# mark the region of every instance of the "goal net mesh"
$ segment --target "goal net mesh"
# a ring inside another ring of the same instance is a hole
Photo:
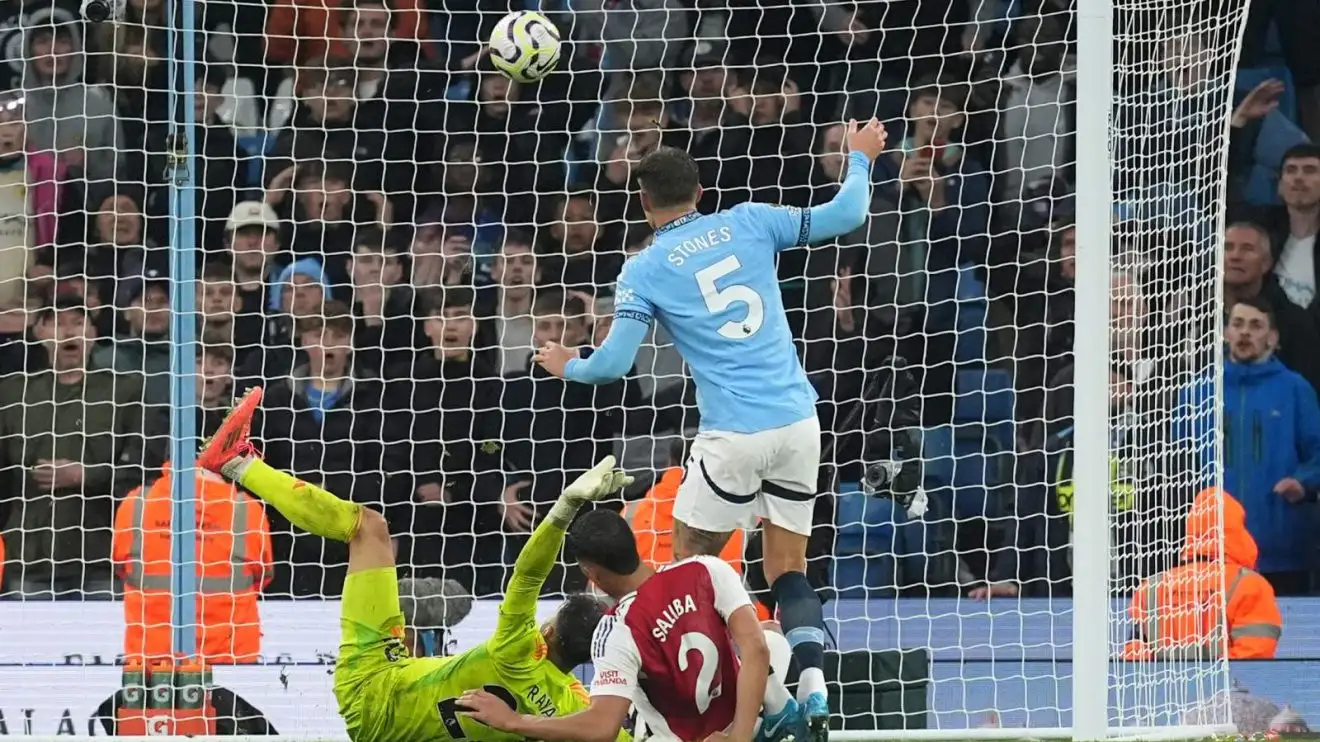
[[[675,0],[541,4],[566,42],[559,69],[537,85],[509,84],[482,55],[486,36],[509,7],[402,0],[194,2],[196,31],[170,38],[167,0],[127,0],[119,21],[84,23],[78,0],[25,0],[0,6],[5,65],[0,71],[0,299],[4,299],[0,422],[5,560],[0,627],[0,734],[98,734],[124,700],[122,660],[170,655],[171,590],[200,591],[193,631],[213,668],[219,731],[342,738],[331,686],[348,549],[295,529],[272,508],[203,475],[186,485],[200,533],[189,565],[171,568],[170,440],[209,434],[244,389],[265,386],[264,410],[253,428],[271,465],[386,513],[401,577],[450,579],[477,598],[469,615],[433,634],[438,651],[470,649],[491,634],[512,561],[564,484],[611,452],[639,479],[620,501],[650,562],[669,560],[672,501],[698,420],[694,386],[664,329],[655,327],[624,381],[592,387],[551,379],[529,361],[544,341],[593,347],[608,333],[617,271],[651,239],[629,171],[660,143],[689,150],[701,166],[703,211],[755,200],[806,207],[829,200],[845,168],[842,120],[880,118],[891,150],[874,164],[870,222],[836,242],[779,256],[780,287],[801,358],[818,391],[825,450],[810,573],[826,603],[843,729],[1056,729],[1070,726],[1072,643],[1108,640],[1116,657],[1144,630],[1126,612],[1139,583],[1178,562],[1187,507],[1216,471],[1211,444],[1173,441],[1170,421],[1181,391],[1216,362],[1221,326],[1217,289],[1227,123],[1243,3],[1119,0],[1114,10],[1113,126],[1109,142],[1076,140],[1077,9],[1062,0],[785,4],[686,3]],[[1101,146],[1114,152],[1112,258],[1111,285],[1112,616],[1075,638],[1070,607],[1074,315],[1075,250],[1109,237],[1075,235],[1075,152]],[[1113,664],[1110,724],[1130,728],[1228,723],[1226,662],[1211,656]],[[171,79],[197,120],[192,204],[171,188]],[[171,389],[180,368],[196,375],[195,431],[171,427]],[[726,552],[765,602],[757,536],[736,536]],[[539,616],[586,582],[571,563],[549,577]],[[198,52],[194,80],[168,62],[187,43]],[[170,307],[195,292],[193,315],[172,323]],[[180,282],[183,262],[195,261],[197,282]]]

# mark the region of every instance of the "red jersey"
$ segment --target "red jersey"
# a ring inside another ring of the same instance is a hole
[[[701,556],[664,566],[635,592],[623,598],[596,629],[592,650],[595,673],[590,693],[628,698],[652,735],[662,739],[697,742],[730,726],[735,716],[738,659],[726,622],[735,610],[753,604],[734,568],[716,557]]]

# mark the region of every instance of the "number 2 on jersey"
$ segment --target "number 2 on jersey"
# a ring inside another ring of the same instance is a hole
[[[735,304],[741,303],[746,305],[746,316],[742,321],[727,321],[717,330],[721,336],[731,339],[744,339],[752,336],[762,327],[764,320],[764,305],[761,296],[751,287],[741,284],[734,284],[721,289],[716,286],[716,282],[740,268],[741,264],[736,255],[730,255],[715,263],[696,272],[695,277],[707,308],[712,314],[724,311]]]
[[[701,665],[698,671],[695,688],[695,701],[698,713],[703,714],[708,710],[712,700],[712,685],[718,668],[719,658],[719,650],[710,638],[700,632],[687,632],[680,637],[678,664],[680,671],[686,672],[690,668],[689,653],[696,650],[701,656]]]

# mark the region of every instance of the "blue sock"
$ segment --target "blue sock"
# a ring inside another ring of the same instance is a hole
[[[821,601],[804,574],[800,572],[787,572],[780,576],[770,588],[778,610],[780,622],[799,668],[798,701],[804,701],[813,693],[826,693],[823,673],[825,633]]]

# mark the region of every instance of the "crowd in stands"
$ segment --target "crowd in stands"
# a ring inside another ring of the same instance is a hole
[[[838,595],[1067,595],[1072,499],[1076,250],[1073,166],[1076,142],[1076,15],[1064,0],[777,4],[627,0],[540,6],[564,32],[561,68],[537,85],[516,85],[490,68],[482,42],[511,5],[452,0],[211,0],[197,5],[195,224],[176,221],[169,60],[188,40],[164,32],[169,0],[129,0],[121,22],[86,24],[75,0],[11,0],[0,5],[0,508],[8,598],[100,599],[155,583],[132,560],[155,548],[120,533],[159,508],[171,453],[172,334],[194,319],[172,316],[171,244],[196,244],[196,434],[209,435],[239,393],[264,384],[267,401],[254,429],[270,464],[386,513],[404,572],[455,578],[479,596],[497,594],[520,543],[566,482],[615,451],[640,481],[625,497],[641,525],[667,522],[687,440],[698,424],[693,386],[665,332],[657,327],[626,380],[597,387],[560,381],[530,363],[532,348],[549,340],[590,348],[610,329],[613,282],[625,258],[649,245],[650,231],[630,187],[630,169],[658,144],[688,149],[701,164],[705,211],[754,200],[806,207],[829,200],[841,182],[843,120],[880,117],[893,150],[876,161],[870,222],[836,243],[781,254],[781,288],[826,433],[818,516],[815,579]],[[1235,92],[1222,83],[1231,54],[1196,53],[1227,41],[1192,34],[1146,53],[1151,77],[1118,80],[1111,381],[1116,585],[1124,589],[1179,563],[1187,512],[1214,464],[1214,421],[1222,415],[1224,487],[1243,506],[1252,564],[1278,595],[1313,592],[1320,463],[1320,259],[1320,59],[1303,28],[1320,29],[1306,3],[1254,3]],[[256,539],[230,535],[244,588],[270,598],[336,596],[343,587],[346,548],[297,531],[270,510],[243,517]],[[874,463],[901,460],[905,474],[877,484]],[[668,548],[663,532],[642,539],[657,562]],[[550,581],[556,592],[582,584],[568,568]],[[1223,347],[1222,390],[1209,373]]]

